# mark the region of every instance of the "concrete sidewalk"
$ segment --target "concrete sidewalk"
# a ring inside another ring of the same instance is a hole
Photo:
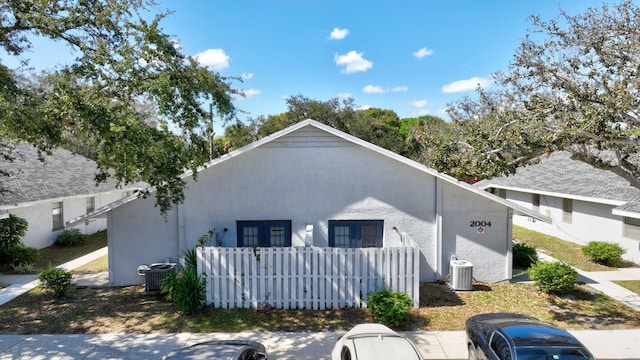
[[[11,285],[3,289],[0,289],[0,306],[12,300],[18,296],[27,292],[39,285],[38,275],[0,275],[0,280]],[[77,268],[103,256],[108,255],[108,247],[103,247],[103,248],[58,266],[59,267],[69,271]],[[94,275],[97,282],[105,283],[104,275]],[[85,275],[78,278],[86,277]]]
[[[345,332],[303,332],[297,333],[275,332],[243,332],[239,333],[192,333],[158,334],[36,335],[0,335],[0,359],[158,359],[177,348],[209,340],[236,339],[247,339],[261,342],[266,346],[270,360],[285,359],[309,360],[314,359],[330,359],[330,354],[336,341]],[[634,330],[591,331],[587,330],[571,332],[588,347],[597,359],[640,359],[640,329]],[[464,331],[429,332],[415,331],[402,333],[414,341],[425,359],[467,359]]]

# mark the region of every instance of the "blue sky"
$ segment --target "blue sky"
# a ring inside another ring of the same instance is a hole
[[[242,89],[247,97],[235,100],[235,105],[244,112],[239,118],[278,114],[287,110],[285,99],[296,94],[323,101],[336,97],[353,97],[358,107],[374,107],[394,110],[401,118],[434,115],[446,118],[443,112],[447,104],[473,92],[477,85],[491,86],[491,73],[506,69],[516,48],[531,26],[527,19],[530,14],[539,14],[544,20],[556,17],[561,9],[572,15],[583,12],[589,7],[600,7],[603,1],[579,0],[509,0],[473,1],[335,0],[214,0],[160,0],[159,10],[169,9],[174,12],[161,23],[165,32],[176,37],[184,53],[196,57],[200,62],[223,75],[242,77],[244,82],[233,82],[234,87]],[[32,65],[41,68],[51,68],[69,54],[66,48],[60,45],[56,47],[43,47],[47,54],[32,53]]]

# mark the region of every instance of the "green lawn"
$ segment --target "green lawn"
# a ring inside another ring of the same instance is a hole
[[[38,250],[40,255],[38,259],[34,264],[37,271],[45,270],[50,266],[57,266],[107,246],[107,234],[105,230],[89,236],[82,244],[68,247],[52,246]],[[11,273],[12,269],[7,266],[0,266],[0,272]]]
[[[536,248],[540,251],[565,263],[585,271],[601,271],[616,270],[616,268],[610,267],[592,262],[587,256],[582,253],[581,246],[577,244],[557,238],[526,229],[522,227],[513,225],[513,236],[514,240],[525,243]],[[634,264],[623,263],[624,266],[631,266]]]
[[[624,281],[615,281],[613,282],[633,292],[640,295],[640,280],[626,280]]]
[[[57,266],[107,246],[107,231],[102,231],[92,235],[89,235],[83,243],[79,245],[66,247],[52,246],[42,249],[40,249],[40,256],[38,260],[35,264],[38,269],[46,269],[50,264],[53,266]]]

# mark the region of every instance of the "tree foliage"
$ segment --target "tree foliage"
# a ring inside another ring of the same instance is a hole
[[[419,122],[415,119],[401,120],[393,110],[373,108],[363,110],[357,109],[352,98],[346,99],[333,98],[326,101],[311,99],[303,95],[295,95],[287,99],[288,111],[277,115],[261,116],[251,120],[249,126],[239,123],[226,128],[225,135],[234,149],[274,133],[307,119],[312,119],[402,155],[412,157],[416,154],[415,148],[409,137],[410,130],[414,123]]]
[[[181,174],[188,169],[195,171],[207,160],[209,151],[207,121],[210,115],[203,106],[204,102],[212,102],[220,116],[227,120],[233,118],[235,111],[231,101],[236,91],[230,87],[230,80],[212,72],[181,52],[179,43],[163,32],[159,23],[168,13],[153,14],[155,4],[150,0],[12,0],[0,3],[0,43],[7,53],[20,58],[32,45],[32,36],[49,38],[70,49],[77,56],[71,64],[39,77],[37,81],[28,81],[18,76],[26,67],[16,71],[0,63],[0,153],[6,161],[11,161],[11,144],[15,141],[28,141],[45,151],[78,136],[84,136],[95,150],[94,155],[99,167],[96,179],[101,182],[112,176],[121,184],[143,181],[156,188],[156,201],[163,213],[183,199]]]
[[[571,151],[575,158],[615,172],[639,187],[640,168],[637,160],[639,125],[638,113],[640,81],[638,74],[640,58],[640,10],[629,0],[613,6],[604,5],[600,8],[591,8],[579,15],[571,16],[564,12],[554,19],[546,21],[535,15],[529,18],[534,29],[522,40],[508,69],[494,74],[496,84],[491,91],[479,90],[477,99],[467,98],[453,104],[450,109],[452,128],[439,137],[421,133],[423,148],[436,148],[434,161],[442,163],[439,168],[458,177],[487,177],[509,173],[540,155],[559,149]]]

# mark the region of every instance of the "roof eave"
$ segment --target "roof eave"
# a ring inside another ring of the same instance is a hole
[[[571,194],[546,191],[542,191],[534,189],[515,187],[505,186],[497,184],[489,184],[478,188],[485,189],[490,188],[501,189],[526,193],[535,194],[560,198],[565,198],[569,199],[615,206],[619,206],[624,204],[628,201],[624,200],[609,199],[585,196]]]

